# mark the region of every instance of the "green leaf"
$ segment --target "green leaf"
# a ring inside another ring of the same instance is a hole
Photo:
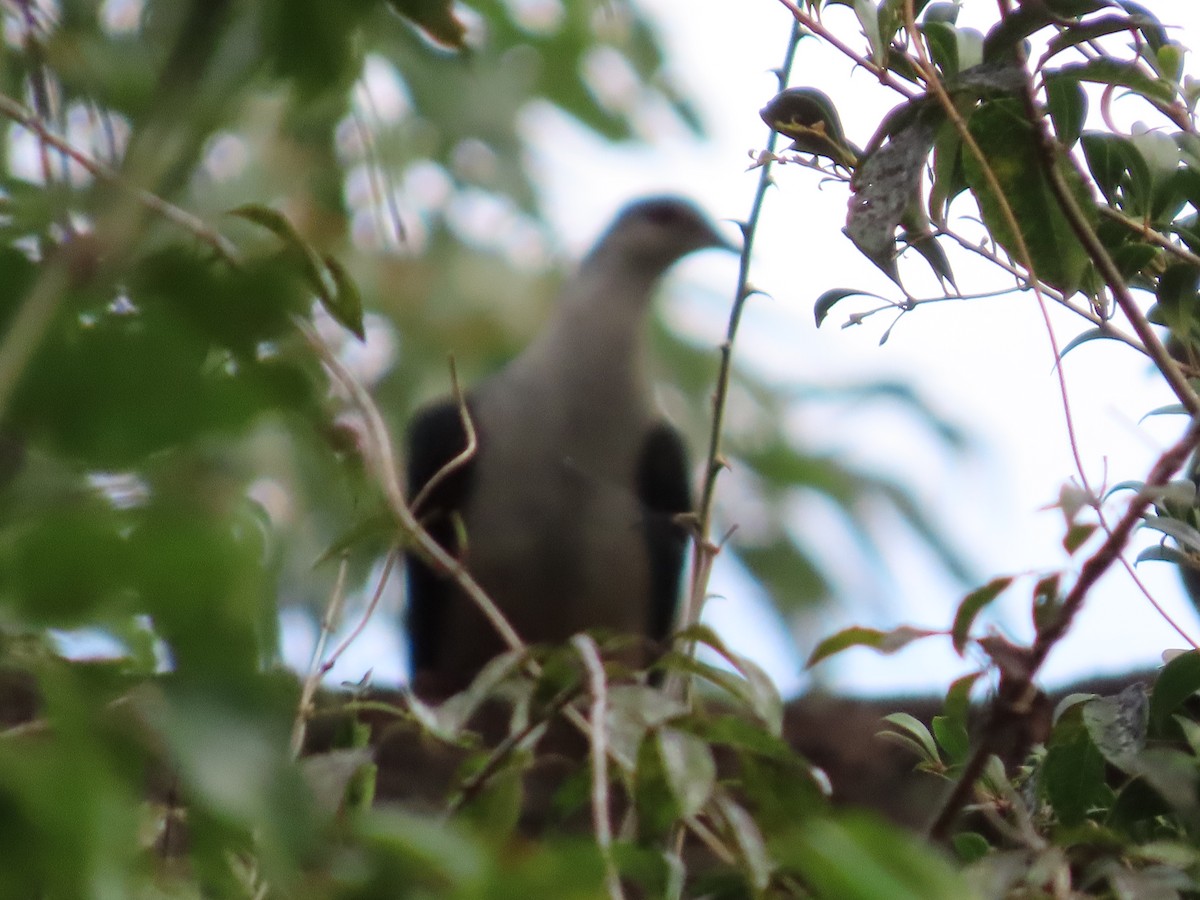
[[[1093,742],[1083,722],[1081,705],[1077,705],[1068,710],[1060,717],[1053,730],[1042,767],[1041,788],[1060,822],[1068,826],[1082,824],[1090,811],[1103,803],[1106,789],[1104,778],[1105,759]]]
[[[1048,107],[1057,137],[1064,147],[1068,149],[1074,146],[1080,139],[1088,108],[1087,97],[1078,81],[1058,74],[1045,77],[1045,87]]]
[[[1186,550],[1196,553],[1200,553],[1200,530],[1189,524],[1174,518],[1158,515],[1148,515],[1143,518],[1143,527],[1158,531],[1168,535],[1177,541]]]
[[[862,814],[851,814],[832,818],[813,818],[800,824],[794,832],[781,835],[769,845],[775,858],[801,875],[816,897],[841,900],[976,900],[980,895],[969,887],[940,852],[921,839],[873,817]]]
[[[285,248],[301,266],[303,278],[312,292],[320,298],[323,304],[327,303],[330,292],[329,286],[323,277],[324,266],[318,254],[308,242],[304,240],[288,218],[277,210],[258,204],[248,204],[230,210],[229,214],[239,217],[265,228],[279,238]]]
[[[915,640],[944,633],[938,631],[902,626],[890,631],[884,631],[857,626],[852,626],[821,641],[813,651],[806,663],[806,667],[810,668],[827,658],[852,647],[860,646],[870,648],[885,654],[895,653]]]
[[[297,261],[304,281],[331,317],[361,340],[365,340],[362,299],[357,287],[342,264],[332,256],[321,257],[311,245],[301,237],[289,220],[282,214],[268,207],[252,204],[233,209],[230,213],[262,226],[277,236],[283,243],[289,257]]]
[[[969,734],[963,722],[944,716],[935,716],[931,722],[931,728],[934,736],[951,764],[961,764],[965,762],[971,750]]]
[[[1085,132],[1080,139],[1085,158],[1093,178],[1108,202],[1131,215],[1140,215],[1148,211],[1150,200],[1151,176],[1145,159],[1129,139],[1122,136],[1096,132]]]
[[[344,267],[336,258],[327,255],[323,258],[327,270],[333,282],[334,290],[329,295],[324,305],[332,317],[350,331],[361,341],[365,341],[362,298],[357,286]]]
[[[881,65],[886,59],[886,49],[880,29],[879,12],[872,0],[852,0],[853,7],[871,51],[873,61]]]
[[[968,594],[958,605],[951,631],[953,646],[960,656],[964,654],[974,621],[978,614],[1010,586],[1013,580],[1012,576],[1002,576],[993,579],[985,585]]]
[[[696,640],[714,650],[734,668],[740,677],[721,677],[715,682],[726,688],[731,694],[747,703],[755,714],[771,733],[777,735],[781,733],[783,716],[783,703],[775,684],[762,668],[749,658],[731,651],[712,630],[704,625],[697,625],[676,634],[676,640]]]
[[[957,33],[952,23],[941,21],[929,21],[928,15],[925,22],[919,28],[928,45],[930,56],[942,74],[943,80],[948,81],[953,80],[959,72],[958,45]]]
[[[756,891],[761,892],[767,889],[775,866],[767,850],[766,841],[762,832],[754,819],[742,806],[723,794],[718,799],[718,805],[733,837],[739,852],[739,856],[746,868],[750,883]]]
[[[1084,62],[1064,65],[1058,71],[1061,76],[1079,80],[1128,88],[1160,107],[1171,104],[1175,99],[1175,90],[1170,83],[1163,79],[1151,77],[1136,63],[1121,61],[1105,55]]]
[[[1167,663],[1160,672],[1151,691],[1150,704],[1150,733],[1155,736],[1162,736],[1171,716],[1191,697],[1200,689],[1200,651],[1191,651],[1177,655]]]
[[[940,757],[934,737],[926,726],[912,715],[907,713],[898,712],[883,716],[883,721],[893,725],[900,730],[902,736],[907,735],[916,742],[920,755],[927,763],[940,764]],[[880,737],[885,737],[889,732],[880,732]]]
[[[1062,540],[1062,545],[1069,555],[1074,555],[1096,531],[1098,527],[1095,523],[1072,523],[1068,529]]]
[[[982,859],[991,851],[991,847],[986,838],[976,832],[960,832],[953,836],[951,842],[956,854],[961,861],[968,864]]]
[[[1020,263],[1019,244],[1004,212],[1005,204],[1011,211],[1037,276],[1070,296],[1080,288],[1089,264],[1088,256],[1067,221],[1043,174],[1033,131],[1025,118],[1021,102],[1010,99],[1001,99],[986,103],[970,117],[969,128],[999,186],[1000,196],[994,192],[981,164],[974,154],[964,154],[964,166],[968,183],[978,202],[985,224],[999,243]],[[1097,221],[1096,206],[1068,156],[1059,159],[1060,172],[1089,224]]]

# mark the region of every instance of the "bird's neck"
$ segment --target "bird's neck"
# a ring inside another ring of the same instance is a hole
[[[648,390],[646,368],[647,318],[651,297],[659,282],[660,271],[650,272],[605,264],[603,258],[594,254],[584,261],[576,278],[570,280],[558,300],[558,305],[548,326],[517,363],[521,368],[557,379],[563,384],[586,383],[588,392],[598,391],[618,395],[633,393],[643,394]]]

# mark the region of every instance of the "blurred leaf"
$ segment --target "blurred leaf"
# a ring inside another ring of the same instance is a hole
[[[936,765],[940,763],[940,757],[934,737],[928,728],[921,722],[910,714],[906,713],[893,713],[882,717],[884,721],[896,727],[901,735],[908,736],[913,742],[918,751],[918,755],[924,762]],[[880,733],[880,737],[887,737],[890,733],[886,731]]]
[[[1009,587],[1014,579],[1010,576],[1000,576],[965,596],[957,608],[951,632],[955,650],[962,656],[965,650],[975,618],[979,613]]]
[[[453,0],[388,0],[389,4],[395,11],[418,27],[436,41],[448,47],[459,49],[465,49],[466,28],[455,15]]]
[[[1169,661],[1158,674],[1150,695],[1149,729],[1152,735],[1161,736],[1174,713],[1193,695],[1200,689],[1200,650],[1180,654]]]
[[[1174,88],[1165,80],[1151,77],[1142,68],[1135,64],[1103,56],[1080,63],[1070,63],[1058,68],[1059,75],[1077,80],[1125,87],[1144,97],[1160,108],[1173,102],[1175,98]]]
[[[1070,149],[1079,141],[1088,109],[1087,95],[1076,80],[1056,74],[1045,77],[1045,87],[1048,107],[1058,139],[1065,148]]]
[[[972,891],[938,851],[918,838],[868,816],[859,814],[811,820],[797,827],[794,833],[769,842],[773,855],[784,865],[799,872],[813,888],[814,896],[831,900],[937,900],[970,900],[980,896]]]
[[[1143,684],[1132,684],[1116,696],[1093,699],[1082,706],[1082,720],[1094,744],[1108,762],[1125,772],[1133,772],[1138,757],[1145,745],[1149,711],[1148,699]]]
[[[687,817],[695,816],[709,800],[716,785],[716,764],[710,747],[705,741],[687,732],[676,728],[664,727],[656,731],[658,750],[663,766],[663,773],[678,806],[680,815]]]
[[[1104,780],[1104,758],[1093,742],[1083,721],[1081,706],[1075,706],[1062,715],[1057,722],[1047,746],[1047,752],[1042,768],[1041,788],[1062,824],[1069,826],[1082,823],[1091,809],[1102,804],[1106,786]]]
[[[851,647],[861,646],[870,648],[885,654],[891,654],[899,651],[913,641],[944,633],[938,631],[902,626],[890,631],[885,631],[857,626],[852,626],[822,640],[812,652],[805,666],[810,668],[829,657],[841,652]]]

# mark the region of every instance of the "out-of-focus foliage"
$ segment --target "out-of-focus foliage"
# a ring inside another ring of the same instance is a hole
[[[295,759],[312,696],[274,666],[280,604],[318,605],[363,577],[395,540],[359,418],[332,385],[302,327],[310,320],[398,427],[416,401],[446,386],[445,352],[454,350],[466,381],[507,359],[532,331],[552,290],[551,258],[525,153],[528,124],[550,105],[610,140],[640,139],[645,109],[666,107],[695,128],[696,114],[662,72],[658,38],[636,7],[617,4],[424,0],[114,0],[4,3],[0,89],[0,674],[15,711],[0,709],[0,896],[612,897],[617,878],[650,895],[963,898],[1077,889],[1194,891],[1195,738],[1187,705],[1198,684],[1190,657],[1164,671],[1144,711],[1136,698],[1090,700],[1065,710],[1023,774],[988,773],[991,834],[960,834],[954,846],[970,867],[869,817],[831,813],[819,773],[783,743],[781,699],[762,671],[700,626],[680,636],[660,667],[718,696],[732,713],[696,708],[635,678],[599,689],[580,665],[581,647],[539,649],[535,678],[504,658],[464,694],[439,707],[357,707],[464,757],[434,809],[377,807],[365,733],[352,727],[302,766]],[[1141,7],[1086,2],[1027,4],[983,36],[955,26],[953,4],[932,4],[914,26],[929,67],[904,30],[905,3],[854,2],[860,60],[906,97],[862,150],[847,143],[826,95],[809,90],[803,116],[768,116],[856,191],[847,233],[899,285],[895,250],[912,246],[946,286],[956,281],[939,241],[958,198],[972,197],[992,242],[981,250],[1089,319],[1081,340],[1113,336],[1113,278],[1083,237],[1091,228],[1123,278],[1156,296],[1151,318],[1170,330],[1172,354],[1189,378],[1197,367],[1194,89],[1182,75],[1182,47]],[[743,466],[738,499],[762,518],[729,545],[786,607],[822,594],[826,575],[788,526],[789,501],[803,490],[828,497],[862,531],[881,502],[900,514],[962,576],[962,564],[900,485],[796,448],[785,432],[787,400],[740,374],[733,392],[746,402],[726,444]],[[527,841],[531,747],[566,705],[603,723],[603,778],[580,759],[543,810],[556,836]],[[926,770],[953,776],[968,766],[967,698],[975,675],[951,688],[946,714],[930,724],[891,718]],[[716,356],[660,329],[656,336],[691,432],[704,433]],[[1082,85],[1132,91],[1175,130],[1122,135],[1090,130]],[[1027,658],[1022,649],[972,638],[975,615],[1012,583],[1001,578],[968,595],[949,629],[956,648],[981,647],[1007,680]],[[1198,546],[1192,507],[1171,484],[1148,522],[1173,540],[1158,556],[1187,564]],[[502,684],[517,706],[502,753],[481,749],[465,723]],[[104,633],[118,648],[109,662],[70,662],[57,653],[59,628]],[[862,628],[826,641],[821,656],[858,643],[890,651],[931,632]],[[1037,580],[1030,605],[1045,632],[1069,595],[1055,574]],[[607,789],[629,810],[610,844],[599,820]],[[1097,526],[1070,509],[1064,546],[1078,552]],[[1045,120],[1062,150],[1046,167],[1037,135]],[[818,320],[856,291],[845,288],[817,300]],[[1130,54],[1096,50],[1115,35],[1133,41]],[[1035,38],[1047,52],[1029,64],[1016,51]],[[725,658],[725,669],[695,659],[694,643]],[[922,414],[952,444],[954,429]]]
[[[774,852],[763,827],[782,828],[800,809],[827,816],[818,778],[780,740],[781,700],[764,674],[702,630],[690,636],[727,657],[733,673],[672,653],[667,663],[743,709],[741,718],[692,714],[646,686],[610,694],[614,784],[633,799],[643,838],[623,835],[609,854],[582,828],[513,853],[524,750],[492,770],[473,755],[455,819],[372,807],[373,780],[362,728],[338,737],[335,751],[296,763],[311,695],[276,668],[280,605],[322,608],[336,591],[354,591],[397,537],[363,453],[363,425],[331,383],[300,326],[308,321],[375,397],[396,431],[417,401],[447,386],[446,353],[453,350],[466,381],[498,365],[530,336],[553,290],[554,243],[545,233],[526,151],[530,124],[552,107],[608,140],[639,140],[664,109],[698,132],[700,123],[680,89],[663,75],[659,39],[640,10],[626,3],[412,0],[106,0],[11,0],[0,9],[0,698],[0,897],[603,896],[610,867],[655,893],[673,890],[684,864],[671,852],[681,820],[704,815],[712,844],[733,849],[687,876],[699,891],[760,892],[782,878],[821,881],[821,848],[834,839],[869,857],[883,852],[879,825],[833,821]],[[781,439],[772,394],[747,376],[739,384],[763,401],[763,413],[741,436],[764,499],[807,483],[851,507],[868,494],[907,502],[897,486],[870,481],[830,460],[807,460]],[[821,574],[785,529],[782,502],[765,518],[777,536],[743,548],[744,557],[786,600],[819,597]],[[660,330],[660,349],[695,433],[704,433],[715,356]],[[581,692],[575,655],[545,656],[542,682],[525,688],[530,715],[548,715]],[[486,684],[448,708],[395,710],[395,718],[468,746],[464,709],[488,693]],[[109,641],[111,659],[75,663],[60,656],[63,628]],[[562,787],[557,816],[588,822],[587,766]],[[718,780],[718,749],[741,773],[736,792]],[[909,878],[885,859],[881,886]],[[917,851],[930,867],[944,866],[935,852]]]

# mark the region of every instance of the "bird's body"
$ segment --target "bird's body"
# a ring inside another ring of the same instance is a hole
[[[418,511],[438,541],[461,556],[467,568],[527,643],[557,642],[594,626],[661,641],[669,632],[676,605],[687,532],[675,517],[690,510],[689,478],[683,443],[654,406],[646,366],[646,311],[661,273],[686,253],[724,243],[694,207],[674,198],[656,198],[628,206],[564,288],[552,321],[522,355],[468,393],[467,406],[478,437],[478,450],[468,463],[439,482]],[[495,631],[458,587],[417,558],[409,558],[409,626],[416,679],[443,691],[462,688],[504,645]],[[409,431],[409,488],[414,494],[466,445],[460,414],[452,402],[444,401],[420,412]]]

